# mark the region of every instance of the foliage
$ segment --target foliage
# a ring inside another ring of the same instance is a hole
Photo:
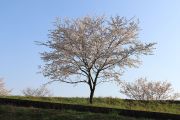
[[[5,96],[9,95],[11,91],[6,89],[5,86],[5,84],[2,78],[0,78],[0,96]]]
[[[171,100],[177,99],[180,95],[179,93],[173,93],[174,89],[173,91],[172,85],[169,82],[165,81],[147,81],[147,79],[145,78],[140,78],[134,82],[126,82],[121,81],[120,84],[120,93],[121,93],[132,99],[139,100]]]
[[[39,97],[52,96],[51,92],[49,92],[51,91],[47,89],[46,86],[42,86],[39,88],[34,89],[36,88],[27,88],[22,91],[23,95],[26,96],[32,96]]]
[[[107,19],[101,16],[99,17],[92,17],[86,16],[86,17],[75,19],[70,19],[60,20],[55,23],[55,29],[50,31],[49,36],[49,40],[45,42],[38,43],[51,49],[49,50],[51,51],[43,52],[41,57],[46,63],[44,66],[42,71],[43,75],[52,79],[53,80],[49,82],[59,81],[72,84],[83,83],[88,84],[90,91],[90,103],[92,103],[92,99],[97,85],[100,83],[111,81],[118,81],[121,75],[120,70],[122,72],[124,68],[129,67],[137,67],[140,63],[139,55],[148,55],[152,53],[153,47],[155,43],[144,43],[137,39],[139,30],[138,24],[139,23],[132,19],[130,21],[123,17],[118,16]]]

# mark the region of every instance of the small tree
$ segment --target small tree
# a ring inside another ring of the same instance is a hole
[[[5,87],[5,84],[2,78],[0,78],[0,96],[6,96],[10,94],[11,90],[7,90]]]
[[[118,73],[127,67],[137,67],[140,63],[139,55],[147,55],[152,53],[153,45],[156,43],[142,43],[138,38],[138,33],[139,29],[137,21],[132,20],[128,20],[123,17],[122,18],[118,16],[107,19],[104,17],[91,17],[87,16],[79,19],[72,19],[60,20],[55,23],[55,29],[50,31],[49,36],[50,40],[46,42],[40,42],[39,44],[47,47],[51,49],[51,51],[43,52],[41,57],[46,63],[43,68],[42,72],[45,77],[48,77],[53,80],[49,82],[58,81],[63,82],[71,84],[84,83],[88,85],[90,90],[90,98],[89,100],[91,104],[96,86],[100,83],[107,82],[111,80],[118,80],[122,74]]]
[[[121,93],[132,99],[139,100],[172,100],[177,99],[180,95],[179,93],[173,93],[174,89],[173,91],[172,85],[169,82],[165,81],[164,82],[160,81],[147,81],[147,79],[145,78],[140,78],[134,82],[120,82],[120,93]]]
[[[36,88],[27,88],[22,91],[23,95],[26,96],[30,96],[39,97],[52,96],[51,92],[44,86],[42,86],[39,88],[34,89]]]

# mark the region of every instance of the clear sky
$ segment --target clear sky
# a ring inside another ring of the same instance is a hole
[[[17,95],[21,95],[21,90],[27,87],[38,87],[42,84],[47,82],[49,80],[36,72],[39,71],[38,67],[43,62],[40,58],[39,52],[41,52],[45,49],[44,47],[35,45],[34,41],[44,41],[48,39],[47,35],[49,30],[53,28],[53,23],[56,17],[66,18],[67,17],[72,18],[81,17],[87,15],[104,15],[109,16],[118,15],[130,18],[134,17],[139,18],[141,31],[140,32],[139,37],[142,41],[149,42],[157,42],[156,49],[153,56],[148,56],[142,57],[143,64],[137,69],[126,69],[122,79],[129,81],[132,81],[140,77],[146,77],[150,80],[167,80],[171,82],[176,91],[180,91],[180,53],[180,1],[178,0],[0,0],[0,77],[3,77],[8,88],[13,90],[12,94]],[[89,90],[88,86],[80,85],[75,86],[59,83],[54,83],[48,86],[55,96],[89,96]],[[112,83],[107,84],[103,84],[98,87],[95,92],[95,96],[106,96],[121,97],[118,86]]]

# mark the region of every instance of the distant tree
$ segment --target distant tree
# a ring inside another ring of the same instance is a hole
[[[96,87],[99,83],[107,82],[113,80],[119,80],[119,78],[122,74],[118,72],[127,67],[137,67],[140,63],[139,57],[142,55],[147,55],[152,53],[153,47],[155,43],[142,43],[138,38],[139,27],[138,26],[138,22],[132,19],[128,20],[123,17],[118,16],[107,19],[104,17],[91,17],[87,16],[82,18],[72,19],[58,20],[55,24],[55,29],[50,31],[49,36],[49,40],[45,42],[39,42],[39,45],[42,45],[48,47],[50,51],[43,52],[41,57],[46,63],[43,68],[42,72],[45,77],[48,77],[53,80],[49,82],[58,81],[72,84],[83,83],[88,84],[90,91],[90,97],[89,102],[92,103],[93,98]]]
[[[166,81],[147,81],[147,79],[145,78],[140,78],[134,82],[120,82],[120,93],[124,94],[125,95],[129,98],[137,100],[174,100],[180,97],[180,94],[178,93],[173,93],[174,90],[173,89],[171,83],[170,83]]]
[[[22,92],[24,96],[28,96],[41,97],[52,96],[51,92],[44,86],[39,87],[41,88],[27,88],[22,91]]]
[[[6,96],[10,94],[11,90],[7,90],[5,87],[5,84],[2,78],[0,78],[0,96]]]

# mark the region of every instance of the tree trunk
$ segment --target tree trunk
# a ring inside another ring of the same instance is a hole
[[[90,92],[90,96],[89,101],[91,105],[93,102],[94,90],[93,88]]]

